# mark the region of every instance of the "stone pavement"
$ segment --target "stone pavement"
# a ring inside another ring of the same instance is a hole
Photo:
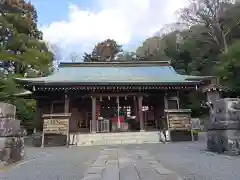
[[[142,150],[129,150],[122,148],[107,148],[101,151],[96,161],[89,167],[82,180],[150,180],[148,179],[155,180],[182,180],[179,176],[171,171],[165,168],[157,161],[146,151]]]
[[[26,147],[26,157],[23,161],[3,170],[0,169],[0,180],[82,180],[86,179],[93,180],[97,178],[103,180],[109,178],[113,178],[113,180],[126,179],[146,179],[150,180],[158,178],[158,180],[164,179],[164,176],[170,180],[174,180],[176,175],[174,173],[170,173],[166,169],[170,169],[180,175],[185,180],[240,180],[240,173],[239,169],[240,165],[240,157],[230,157],[218,154],[206,152],[205,149],[206,143],[200,140],[199,142],[188,142],[164,144],[148,144],[126,145],[104,146],[81,147],[69,148],[60,147],[42,148],[32,148]],[[167,175],[163,175],[165,170]]]

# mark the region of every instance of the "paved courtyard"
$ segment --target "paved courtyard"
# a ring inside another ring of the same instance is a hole
[[[190,143],[156,144],[128,145],[124,146],[101,146],[87,147],[65,148],[26,148],[27,156],[25,160],[11,167],[2,170],[0,177],[1,180],[120,180],[169,180],[179,179],[180,175],[182,179],[191,180],[235,180],[240,179],[240,157],[232,157],[210,153],[205,151],[205,143],[201,141],[196,143]]]

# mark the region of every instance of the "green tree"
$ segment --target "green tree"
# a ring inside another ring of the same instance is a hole
[[[139,60],[139,58],[136,54],[135,52],[122,52],[118,54],[117,54],[115,58],[116,61],[135,61]]]
[[[85,53],[83,57],[83,59],[85,62],[94,61],[114,61],[117,54],[121,52],[122,52],[122,46],[118,44],[115,40],[109,39],[106,40],[97,44],[94,48],[91,54]]]
[[[23,89],[17,87],[13,79],[15,77],[29,77],[44,76],[52,72],[53,59],[53,55],[46,44],[42,39],[42,32],[38,30],[37,25],[37,12],[32,4],[23,0],[6,0],[2,6],[1,4],[0,13],[0,60],[0,101],[2,101],[14,104],[17,108],[17,117],[24,121],[33,120],[33,116],[35,107],[35,100],[25,100],[19,97],[14,95]]]
[[[240,78],[239,80],[240,74],[240,40],[236,41],[236,42],[229,46],[229,49],[227,53],[226,52],[221,54],[220,56],[220,60],[217,65],[218,74],[224,84],[237,91],[240,92]]]
[[[181,20],[180,24],[183,22],[186,28],[181,30],[177,29],[173,29],[154,37],[148,39],[137,49],[137,53],[148,58],[149,60],[171,60],[173,66],[180,74],[197,75],[216,75],[221,78],[221,82],[230,87],[239,90],[239,80],[237,79],[239,70],[239,41],[240,35],[239,37],[240,4],[239,2],[233,3],[226,0],[195,0],[187,7],[181,10]],[[195,93],[187,94],[189,108],[193,109],[194,114],[196,115],[201,112],[200,103],[202,97]]]
[[[163,61],[170,60],[166,55],[164,51],[166,47],[166,41],[162,38],[164,37],[155,36],[150,38],[149,38],[144,41],[142,45],[138,48],[137,48],[136,52],[137,56],[138,56],[142,59],[144,59],[150,61]]]
[[[37,69],[41,74],[42,72],[46,73],[47,69],[52,66],[52,62],[53,56],[46,45],[42,40],[42,34],[37,28],[37,14],[35,8],[31,4],[21,0],[17,1],[8,1],[8,6],[18,7],[22,11],[18,13],[13,12],[1,13],[0,20],[0,25],[2,26],[0,34],[0,56],[2,67],[7,70],[14,74],[20,74],[24,76],[28,68]],[[8,11],[8,9],[4,10],[1,11]]]

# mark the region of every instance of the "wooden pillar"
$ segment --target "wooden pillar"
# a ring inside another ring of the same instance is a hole
[[[138,103],[136,97],[134,97],[133,102],[133,115],[136,116],[136,120],[138,121]]]
[[[119,102],[120,104],[119,100],[119,96],[117,96],[117,101],[116,99],[117,105],[117,126],[119,130],[121,127],[120,119],[119,115],[120,109]]]
[[[93,96],[92,99],[92,114],[91,129],[91,133],[96,133],[96,122],[97,124],[96,119],[96,97]]]
[[[161,114],[161,107],[160,109],[158,104],[154,104],[153,109],[154,117],[156,128],[159,128],[160,126],[160,121],[161,117],[160,112]]]
[[[38,98],[36,98],[36,108],[34,120],[34,133],[36,133],[36,132],[41,130],[43,126],[42,115],[40,104],[40,99]]]
[[[138,99],[138,112],[140,124],[140,131],[144,131],[144,121],[143,117],[142,106],[143,96],[139,96]]]
[[[36,119],[38,122],[38,124],[40,124],[38,128],[41,128],[42,126],[42,133],[41,146],[43,149],[44,145],[44,139],[45,141],[44,137],[45,139],[44,130],[44,126],[43,128],[44,124],[44,121],[42,112],[40,112],[40,108],[44,108],[41,106],[40,107],[41,102],[40,104],[40,100],[38,97],[36,100],[36,113],[35,111],[36,115]]]
[[[164,109],[168,109],[168,98],[166,93],[164,96]]]
[[[69,113],[69,109],[70,101],[67,95],[65,95],[64,102],[64,113]],[[69,145],[70,137],[69,133],[70,129],[69,130],[70,124],[70,118],[69,116],[68,123],[68,131],[66,135],[67,137],[66,145],[68,148]]]
[[[70,101],[67,95],[65,95],[64,104],[64,113],[69,113],[69,109]]]

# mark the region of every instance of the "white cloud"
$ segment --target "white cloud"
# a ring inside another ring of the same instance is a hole
[[[176,19],[174,12],[185,5],[188,0],[96,0],[99,11],[86,10],[73,4],[69,5],[69,12],[67,21],[52,22],[51,24],[43,26],[42,30],[44,34],[44,39],[63,48],[76,51],[83,52],[90,51],[97,42],[110,38],[114,39],[119,43],[123,45],[127,45],[133,41],[133,39],[143,39],[152,35],[156,31],[160,29],[164,24],[172,22]]]

